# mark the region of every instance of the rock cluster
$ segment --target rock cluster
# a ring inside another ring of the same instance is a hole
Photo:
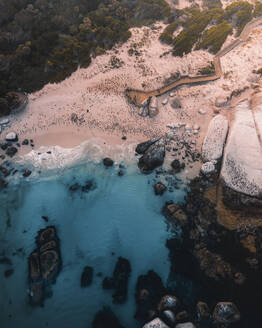
[[[131,267],[129,262],[126,258],[119,257],[117,262],[113,273],[113,277],[106,277],[103,281],[103,288],[106,289],[113,289],[114,291],[113,296],[112,294],[113,302],[117,304],[122,304],[127,300],[128,290],[128,282],[130,275],[131,271]]]
[[[28,259],[29,271],[29,294],[30,304],[33,306],[41,306],[43,303],[46,296],[45,290],[47,286],[49,286],[55,282],[58,275],[61,269],[62,264],[60,252],[59,240],[57,236],[55,226],[48,226],[48,227],[39,231],[36,240],[37,247],[30,255]]]

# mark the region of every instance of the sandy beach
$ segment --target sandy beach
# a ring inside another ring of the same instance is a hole
[[[182,57],[174,57],[171,53],[172,48],[161,43],[158,39],[166,25],[162,23],[156,23],[153,28],[145,27],[131,29],[132,37],[124,44],[120,45],[100,56],[93,59],[91,65],[86,69],[79,69],[63,82],[56,84],[48,84],[42,90],[29,95],[29,104],[24,112],[14,115],[11,119],[11,125],[2,132],[2,139],[8,131],[15,131],[19,136],[20,142],[25,138],[34,140],[36,150],[41,146],[51,146],[58,145],[65,148],[72,148],[84,141],[94,138],[99,138],[109,145],[128,145],[137,143],[156,136],[164,135],[168,130],[167,124],[177,123],[196,124],[200,126],[200,133],[194,137],[199,150],[211,118],[219,111],[228,116],[230,112],[230,106],[217,108],[215,104],[218,97],[230,97],[232,91],[247,88],[243,96],[248,97],[259,80],[259,75],[251,73],[261,67],[262,59],[261,50],[261,39],[262,27],[256,28],[250,35],[246,42],[233,50],[221,59],[224,74],[221,79],[203,85],[193,86],[183,86],[175,91],[175,97],[179,98],[182,104],[182,109],[175,109],[170,105],[172,98],[167,95],[158,97],[160,114],[153,118],[139,116],[139,109],[128,102],[125,96],[126,87],[144,90],[151,90],[164,85],[167,78],[178,72],[183,75],[193,76],[198,74],[198,70],[212,61],[213,56],[206,51],[193,51],[189,54]],[[30,147],[21,147],[20,155],[31,151]],[[223,46],[227,46],[235,38],[230,36]],[[161,105],[165,98],[169,99],[168,105]],[[130,55],[130,48],[136,49],[136,54]],[[201,109],[205,111],[205,116],[198,113]],[[117,65],[113,64],[117,57]],[[127,140],[121,140],[124,135]]]

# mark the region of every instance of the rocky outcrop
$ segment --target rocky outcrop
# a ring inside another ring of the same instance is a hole
[[[103,288],[106,289],[114,289],[114,292],[112,297],[113,299],[113,303],[119,304],[123,304],[127,299],[128,291],[128,283],[131,271],[131,267],[129,262],[126,258],[119,257],[114,270],[112,278],[106,277],[103,281]]]
[[[149,112],[149,117],[152,118],[158,115],[159,113],[158,102],[157,97],[154,96],[150,99],[149,108],[148,114]]]
[[[258,135],[258,128],[261,124],[261,120],[254,121],[254,117],[247,99],[237,105],[235,111],[235,117],[230,131],[225,149],[221,173],[221,179],[223,187],[224,197],[225,204],[233,208],[238,208],[243,206],[256,207],[262,208],[262,151],[261,142]],[[255,115],[259,116],[262,115],[258,113]]]
[[[238,309],[234,303],[230,302],[221,302],[216,305],[216,306],[213,313],[213,316],[216,321],[223,324],[231,324],[236,322],[240,320],[240,314]]]
[[[105,307],[100,311],[98,311],[95,315],[94,319],[92,323],[92,328],[104,328],[108,327],[117,328],[124,328],[121,324],[119,320],[109,307]]]
[[[9,132],[6,136],[6,138],[5,136],[6,141],[17,141],[18,139],[18,137],[16,133],[14,132]]]
[[[94,271],[92,267],[88,266],[86,266],[83,271],[81,277],[81,287],[87,287],[91,285],[93,278],[93,271]]]
[[[59,242],[58,238],[56,234],[56,230],[54,226],[50,226],[46,228],[39,231],[36,239],[37,249],[31,253],[28,259],[29,267],[29,290],[30,304],[34,306],[42,305],[46,296],[45,291],[46,287],[55,282],[58,275],[61,269],[61,260]]]
[[[165,142],[163,138],[160,138],[159,140],[152,143],[143,154],[143,155],[139,160],[138,166],[140,169],[142,173],[150,173],[156,168],[162,165],[164,161],[165,155]],[[148,141],[149,144],[152,141]]]
[[[144,325],[143,328],[170,328],[159,318],[155,318],[155,319]]]
[[[153,138],[145,142],[143,142],[137,145],[136,150],[135,148],[136,153],[140,154],[141,155],[145,153],[151,145],[152,145],[157,142],[160,138]]]
[[[163,195],[164,193],[167,189],[166,185],[160,182],[159,182],[154,185],[154,189],[155,195]]]
[[[203,162],[219,161],[222,159],[224,147],[225,144],[228,131],[228,121],[225,117],[221,115],[216,115],[211,121],[209,125],[207,134],[203,142],[202,149],[202,156]]]

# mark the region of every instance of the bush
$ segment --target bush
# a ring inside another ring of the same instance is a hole
[[[168,25],[162,33],[159,38],[160,40],[161,41],[167,44],[172,44],[173,40],[173,34],[178,27],[179,25],[179,23],[175,21],[175,22],[172,23]]]
[[[203,33],[202,40],[197,44],[196,49],[209,49],[209,51],[215,54],[216,53],[220,50],[226,39],[229,34],[232,34],[233,28],[232,30],[232,26],[225,21],[221,23],[208,29]]]

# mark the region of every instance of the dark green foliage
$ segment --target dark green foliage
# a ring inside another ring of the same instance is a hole
[[[261,68],[259,69],[258,69],[256,73],[262,76],[262,68]]]
[[[213,10],[202,11],[202,12],[197,9],[191,9],[188,18],[184,24],[184,30],[175,38],[173,42],[174,48],[173,53],[177,56],[183,56],[184,52],[186,54],[190,52],[202,33],[213,18],[215,18],[218,13],[218,10]]]
[[[21,87],[24,91],[31,92],[39,89],[48,82],[58,82],[69,76],[78,66],[86,67],[90,64],[92,56],[96,56],[111,48],[118,42],[125,42],[130,36],[129,27],[138,24],[151,23],[156,20],[171,17],[170,8],[164,0],[53,0],[0,0],[0,97],[4,100],[8,91],[14,91]],[[6,111],[4,101],[2,101],[2,112]]]
[[[167,26],[160,36],[159,40],[167,44],[172,44],[173,40],[173,34],[179,25],[180,24],[176,21]]]
[[[215,69],[214,64],[212,61],[210,64],[205,67],[204,67],[200,69],[199,69],[198,73],[202,75],[208,75],[213,74],[215,73]]]
[[[225,21],[221,23],[206,30],[203,34],[201,41],[197,44],[196,49],[209,49],[209,51],[215,54],[220,50],[226,39],[228,35],[232,33],[232,26]]]
[[[255,17],[262,16],[262,3],[258,1],[255,3],[254,16]]]
[[[251,20],[252,20],[252,13],[253,7],[249,2],[243,1],[237,1],[226,7],[225,11],[225,15],[224,17],[229,21],[233,21],[231,20],[236,19],[237,34],[239,35],[243,29],[246,24]]]

